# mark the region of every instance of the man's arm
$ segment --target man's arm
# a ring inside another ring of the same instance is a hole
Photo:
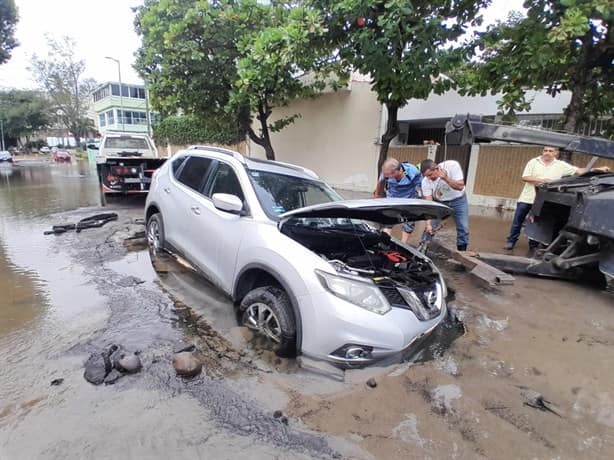
[[[464,179],[452,179],[448,174],[446,170],[440,167],[438,176],[445,182],[453,189],[458,190],[462,190],[465,186]]]
[[[610,170],[610,168],[606,166],[602,167],[588,169],[584,168],[577,168],[577,169],[575,173],[577,175],[581,175],[588,171],[594,171],[609,172]]]
[[[429,234],[433,234],[433,230],[431,222],[431,220],[426,220],[425,225],[426,223],[426,230]],[[423,199],[433,201],[433,199],[432,195],[426,195],[428,196],[423,196]]]
[[[541,178],[534,176],[523,176],[522,179],[523,181],[528,183],[532,185],[538,185],[543,183],[547,183],[551,182],[551,180],[546,178]]]
[[[385,179],[383,180],[379,180],[376,186],[376,188],[373,195],[374,195],[375,198],[385,197],[384,191]]]

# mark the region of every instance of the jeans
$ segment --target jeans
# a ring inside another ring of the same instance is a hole
[[[466,193],[463,196],[449,201],[442,201],[441,203],[446,205],[453,209],[454,213],[453,215],[456,226],[456,239],[457,249],[461,250],[465,250],[469,241],[469,208]],[[433,221],[432,225],[434,229],[440,225],[439,221]]]
[[[532,207],[532,204],[521,202],[517,202],[516,210],[515,211],[514,216],[507,242],[515,245],[521,233],[524,222]],[[533,240],[529,240],[529,247],[534,248],[538,247],[539,243]]]

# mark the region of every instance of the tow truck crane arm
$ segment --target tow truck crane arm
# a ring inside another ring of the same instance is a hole
[[[604,278],[608,290],[614,292],[614,172],[594,172],[567,178],[536,186],[536,198],[531,211],[535,220],[525,226],[525,231],[530,238],[538,241],[547,246],[540,253],[537,259],[530,259],[492,254],[478,254],[482,259],[505,271],[572,280]],[[446,136],[452,133],[460,133],[460,144],[470,144],[478,140],[494,140],[527,144],[547,145],[573,152],[585,153],[594,156],[587,169],[599,158],[614,159],[614,140],[522,127],[482,122],[481,117],[462,114],[456,116],[446,124]]]

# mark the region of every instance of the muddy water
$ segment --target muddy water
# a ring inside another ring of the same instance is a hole
[[[121,214],[118,222],[78,234],[42,235],[53,224],[73,222],[99,211],[96,179],[86,163],[67,165],[43,164],[3,169],[0,184],[0,377],[0,456],[1,460],[108,458],[287,458],[330,457],[333,452],[326,439],[282,424],[271,415],[283,397],[268,401],[264,406],[242,391],[243,383],[228,383],[207,370],[199,377],[187,382],[177,377],[170,362],[174,346],[191,338],[189,326],[178,321],[168,290],[179,290],[221,330],[237,328],[231,314],[221,314],[229,303],[188,273],[168,275],[166,283],[154,272],[146,250],[126,254],[122,243],[126,233],[139,226],[134,221],[142,216],[142,201],[135,206],[116,204],[109,208]],[[142,372],[122,379],[113,386],[94,387],[83,379],[83,366],[89,354],[116,343],[132,351],[139,351],[144,368]],[[50,384],[54,379],[64,379],[57,387]]]

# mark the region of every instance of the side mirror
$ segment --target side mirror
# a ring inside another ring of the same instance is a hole
[[[243,213],[243,203],[241,199],[235,195],[228,194],[222,193],[215,193],[212,197],[213,203],[216,209],[230,213],[242,215]]]

